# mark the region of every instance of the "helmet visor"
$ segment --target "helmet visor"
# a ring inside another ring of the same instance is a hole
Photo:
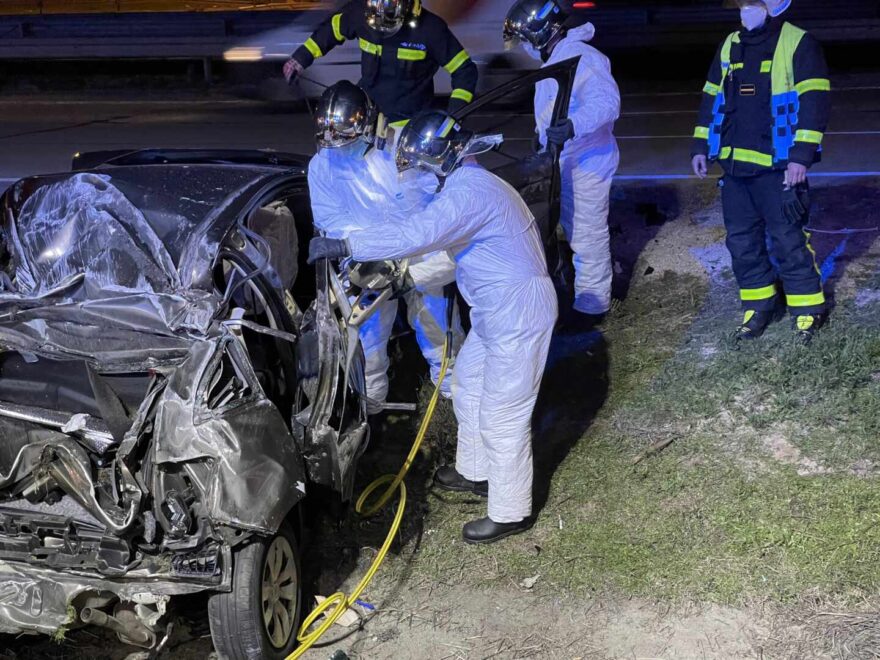
[[[322,98],[315,113],[314,122],[316,142],[319,147],[336,149],[358,142],[371,143],[375,136],[375,121],[374,108],[364,92],[347,82],[340,82],[328,89]]]
[[[446,176],[455,164],[455,160],[449,157],[455,149],[455,142],[449,138],[453,132],[457,133],[462,130],[453,117],[447,117],[435,130],[419,131],[410,123],[405,127],[398,144],[396,159],[398,171],[403,172],[414,167],[429,171],[439,176]]]
[[[505,21],[503,35],[506,47],[511,48],[521,41],[526,41],[539,50],[544,48],[561,28],[562,20],[559,7],[555,1],[537,2],[533,0],[520,0],[509,13]]]
[[[367,24],[373,29],[381,33],[389,35],[393,34],[400,30],[406,18],[406,10],[404,4],[401,0],[368,0],[365,15]]]

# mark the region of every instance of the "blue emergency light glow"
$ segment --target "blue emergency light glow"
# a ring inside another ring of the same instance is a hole
[[[537,18],[538,20],[542,20],[546,18],[556,9],[556,6],[554,0],[550,0],[539,12]]]

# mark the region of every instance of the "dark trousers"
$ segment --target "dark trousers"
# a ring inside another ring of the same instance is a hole
[[[722,181],[722,200],[727,239],[726,243],[732,258],[733,269],[739,286],[744,310],[771,311],[775,308],[778,294],[776,283],[781,278],[789,311],[796,316],[822,313],[826,306],[819,272],[804,223],[792,224],[785,219],[782,206],[784,172],[772,171],[752,177],[737,177],[725,175]],[[778,268],[778,277],[768,253],[768,237]]]

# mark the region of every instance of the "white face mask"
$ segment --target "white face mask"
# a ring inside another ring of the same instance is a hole
[[[526,41],[523,41],[522,44],[524,51],[532,58],[538,61],[542,61],[541,51],[533,46],[532,44]]]
[[[398,173],[398,184],[400,192],[398,199],[413,202],[417,201],[424,196],[432,196],[436,191],[439,185],[439,179],[435,174],[419,168],[414,167]]]
[[[748,5],[741,8],[740,12],[742,25],[748,31],[754,30],[762,26],[766,21],[768,14],[766,7],[762,5]]]

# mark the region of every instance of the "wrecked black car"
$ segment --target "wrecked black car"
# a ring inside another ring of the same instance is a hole
[[[325,262],[316,268],[305,265],[306,246],[313,233],[305,170],[307,158],[268,152],[151,150],[85,155],[74,160],[75,172],[20,180],[0,200],[0,633],[54,633],[85,624],[109,628],[125,643],[153,650],[162,645],[172,597],[208,592],[213,645],[222,658],[284,658],[294,649],[302,605],[299,552],[306,494],[327,492],[347,502],[352,496],[357,463],[368,442],[363,357],[348,325],[338,279]],[[552,205],[552,156],[544,154],[496,170],[519,189],[538,217],[546,218]],[[551,74],[570,89],[571,63],[525,77],[500,92],[515,91]]]
[[[160,623],[170,596],[206,590],[217,591],[210,604],[216,646],[227,657],[285,655],[292,647],[300,600],[297,547],[298,507],[311,483],[350,497],[356,460],[368,442],[361,356],[346,357],[345,331],[331,307],[326,277],[298,277],[297,235],[311,236],[302,164],[265,167],[253,164],[146,164],[152,155],[142,153],[126,162],[87,172],[22,180],[5,194],[0,302],[0,555],[0,632],[53,632],[78,620],[114,628],[123,640],[150,648],[160,642]]]

